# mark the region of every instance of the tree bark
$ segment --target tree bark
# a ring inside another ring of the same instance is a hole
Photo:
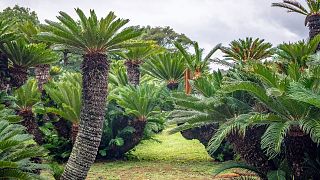
[[[70,135],[72,143],[73,145],[75,143],[77,135],[79,131],[79,124],[75,123],[73,123],[72,126],[71,135]]]
[[[309,32],[309,38],[312,39],[320,33],[320,15],[316,14],[317,15],[312,15],[308,17],[307,17],[306,21],[308,22]],[[318,45],[317,51],[319,51],[320,50],[320,46]]]
[[[61,117],[58,121],[54,122],[53,123],[54,126],[58,134],[64,138],[69,139],[70,137],[70,126],[67,120],[66,120],[62,118]],[[54,120],[54,119],[52,116],[54,115],[50,114],[48,115],[50,120]]]
[[[34,136],[34,139],[37,144],[42,145],[43,143],[43,136],[39,128],[39,125],[37,123],[31,110],[25,110],[27,111],[22,111],[18,112],[18,115],[22,117],[23,119],[21,123],[22,125],[26,127],[26,131],[30,134]]]
[[[102,134],[103,122],[105,114],[105,110],[107,93],[109,63],[105,54],[86,54],[82,63],[83,84],[82,95],[82,105],[78,135],[64,172],[61,179],[76,180],[82,180],[86,178],[88,172],[96,157]]]
[[[267,127],[261,126],[257,127],[254,127],[248,128],[246,132],[245,137],[241,137],[238,133],[234,133],[228,136],[227,140],[233,145],[234,149],[235,152],[239,154],[244,161],[248,164],[257,168],[257,169],[265,174],[269,171],[271,170],[275,170],[276,168],[274,163],[268,159],[264,152],[261,148],[261,138],[264,133]]]
[[[25,84],[28,78],[28,72],[27,68],[15,65],[13,65],[13,67],[9,69],[10,75],[10,82],[12,87],[17,88],[18,88]]]
[[[38,85],[38,89],[42,92],[43,90],[43,85],[47,83],[48,82],[50,78],[50,73],[49,75],[50,69],[50,65],[48,64],[42,64],[35,67],[35,74],[37,81]]]
[[[140,82],[140,73],[139,64],[129,60],[125,62],[127,73],[129,83],[135,86],[138,86]]]

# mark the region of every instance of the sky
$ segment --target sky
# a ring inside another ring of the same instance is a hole
[[[207,50],[213,48],[216,44],[221,43],[226,46],[233,40],[248,37],[256,37],[261,38],[276,45],[283,42],[294,42],[308,37],[308,28],[304,26],[304,17],[293,13],[289,14],[283,9],[271,7],[271,2],[278,2],[282,0],[0,0],[0,8],[1,10],[9,6],[13,6],[16,4],[29,7],[37,13],[41,22],[45,19],[56,20],[59,11],[64,11],[76,18],[74,8],[78,7],[89,13],[89,9],[94,9],[99,16],[104,16],[110,11],[114,11],[117,16],[130,19],[130,25],[135,25],[168,26],[172,27],[176,32],[183,33],[193,40],[199,42],[199,46]]]

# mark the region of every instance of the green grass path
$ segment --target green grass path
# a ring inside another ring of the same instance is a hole
[[[164,132],[153,137],[160,142],[153,140],[144,141],[131,152],[127,161],[121,161],[103,162],[95,163],[91,168],[87,179],[94,180],[102,179],[123,180],[188,180],[192,179],[199,180],[206,180],[213,179],[211,173],[215,165],[211,157],[207,153],[204,146],[198,140],[187,140],[182,137],[180,133],[169,135]]]

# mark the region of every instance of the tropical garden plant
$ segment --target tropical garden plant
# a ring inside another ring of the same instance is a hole
[[[67,13],[61,12],[59,17],[60,23],[47,20],[48,26],[45,27],[45,31],[39,35],[39,39],[47,41],[69,50],[83,55],[82,68],[82,74],[83,78],[82,83],[82,107],[80,117],[79,131],[70,157],[65,169],[62,179],[84,179],[87,175],[88,170],[95,159],[101,139],[106,99],[107,95],[109,66],[110,62],[107,57],[108,53],[132,45],[132,43],[127,43],[127,41],[140,35],[140,32],[132,28],[120,29],[126,25],[130,20],[117,18],[112,11],[105,17],[98,19],[94,10],[90,10],[90,16],[86,16],[82,10],[76,8],[76,12],[79,17],[80,23],[70,17]]]

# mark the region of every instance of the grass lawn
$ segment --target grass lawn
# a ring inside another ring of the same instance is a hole
[[[130,153],[128,161],[121,161],[103,162],[95,163],[92,168],[91,168],[87,179],[93,180],[104,179],[120,179],[127,180],[125,179],[148,180],[166,180],[189,179],[204,180],[209,179],[213,179],[211,173],[215,165],[211,157],[207,153],[204,146],[197,140],[186,140],[178,133],[174,135],[167,135],[165,132],[154,137],[157,140],[161,142],[150,140],[142,142],[135,150]]]

